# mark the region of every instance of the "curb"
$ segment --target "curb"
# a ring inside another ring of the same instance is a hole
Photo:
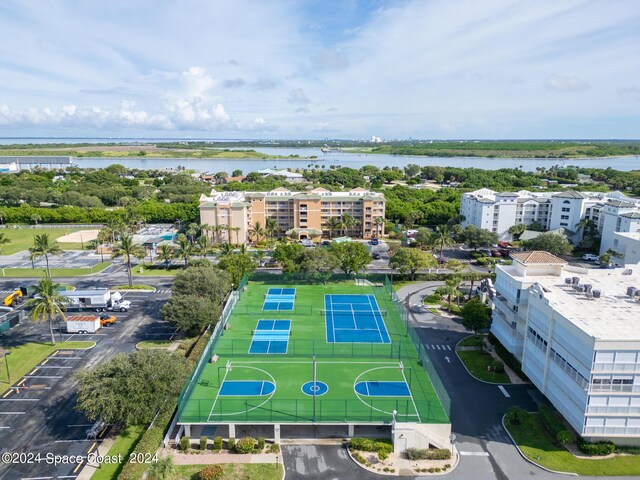
[[[168,345],[164,347],[160,346],[159,347],[139,348],[139,346],[143,341],[136,343],[135,348],[137,351],[152,350],[163,350],[168,351],[168,349],[171,344]]]
[[[459,341],[456,345],[455,353],[457,357],[469,375],[470,376],[477,381],[485,384],[498,386],[500,385],[504,386],[505,385],[514,385],[513,383],[509,383],[491,382],[480,379],[473,375],[459,356],[458,353],[458,344],[460,343]],[[464,340],[464,338],[460,340],[460,341]]]
[[[502,416],[501,421],[503,428],[509,437],[512,443],[518,451],[524,460],[541,469],[551,473],[559,474],[578,477],[579,475],[575,473],[571,472],[565,472],[552,470],[542,466],[527,457],[522,451],[507,428],[505,424],[505,418],[506,414]]]
[[[390,476],[399,477],[399,471],[398,473],[394,472],[384,472],[380,471],[380,472],[373,470],[367,467],[363,464],[357,461],[352,455],[350,450],[347,446],[343,446],[346,450],[349,457],[355,464],[364,470],[376,474]]]
[[[126,292],[145,293],[150,293],[148,294],[154,293],[157,291],[157,287],[153,287],[153,289],[145,289],[125,288],[112,288],[112,290],[120,292]]]
[[[93,341],[90,342],[94,344],[93,345],[89,347],[79,348],[78,347],[74,348],[71,347],[67,348],[59,348],[54,351],[65,350],[90,350],[96,347],[97,346],[97,342]],[[69,339],[55,345],[61,345],[69,341],[71,341],[71,339]]]

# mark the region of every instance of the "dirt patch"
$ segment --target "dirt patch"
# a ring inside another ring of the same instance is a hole
[[[65,235],[57,238],[57,242],[62,243],[75,243],[88,242],[96,239],[100,230],[82,230]]]

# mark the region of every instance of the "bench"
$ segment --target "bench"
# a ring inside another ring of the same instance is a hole
[[[217,354],[215,354],[211,357],[210,362],[211,363],[216,363],[218,361],[219,357]]]

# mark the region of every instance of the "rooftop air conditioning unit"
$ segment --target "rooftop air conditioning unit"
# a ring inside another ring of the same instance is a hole
[[[568,278],[565,278],[565,284],[569,285],[573,283],[571,278],[570,277],[566,277]]]
[[[590,284],[585,284],[584,286],[584,290],[586,293],[590,293],[592,290],[592,285]]]
[[[599,290],[593,290],[592,293],[594,298],[600,298],[601,296],[601,291]]]
[[[583,293],[581,292],[585,292],[585,285],[577,285],[577,291]]]
[[[635,287],[631,286],[629,287],[627,287],[627,291],[626,292],[627,296],[632,297],[633,297],[637,294],[637,290]]]
[[[572,283],[575,284],[579,284],[580,278],[578,277],[572,277]]]
[[[633,274],[633,270],[631,269],[625,269],[622,273],[622,275],[631,275]]]

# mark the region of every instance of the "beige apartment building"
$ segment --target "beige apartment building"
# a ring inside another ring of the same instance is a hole
[[[219,192],[212,190],[209,196],[202,195],[200,199],[200,222],[213,228],[222,227],[222,233],[214,237],[216,242],[246,243],[251,241],[249,230],[258,222],[264,229],[267,219],[274,219],[279,227],[280,235],[286,235],[297,240],[316,240],[330,233],[326,222],[331,218],[341,219],[345,214],[353,217],[357,224],[348,230],[334,230],[332,235],[344,234],[355,237],[368,239],[384,234],[385,200],[383,194],[360,188],[342,192],[332,192],[323,188],[317,188],[303,192],[297,192],[281,187],[268,192]]]

